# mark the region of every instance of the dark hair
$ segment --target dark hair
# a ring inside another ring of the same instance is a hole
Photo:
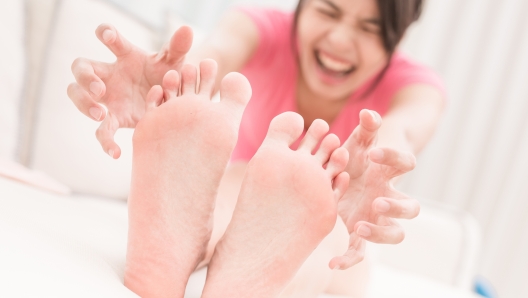
[[[396,47],[403,37],[405,32],[410,25],[420,17],[423,5],[423,0],[376,0],[380,15],[380,24],[381,32],[380,32],[384,47],[388,54],[389,59],[386,66],[380,73],[366,93],[367,94],[373,90],[383,77],[389,66],[393,54],[394,54]],[[292,32],[292,37],[295,56],[297,54],[297,44],[296,40],[298,19],[304,3],[310,0],[299,0],[298,4],[295,11]]]

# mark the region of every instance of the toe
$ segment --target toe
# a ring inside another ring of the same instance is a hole
[[[197,74],[197,70],[195,66],[189,64],[185,64],[182,68],[181,73],[181,80],[182,94],[195,94],[196,92]]]
[[[320,119],[314,120],[300,144],[298,150],[305,151],[309,152],[310,154],[314,151],[316,147],[329,130],[329,126],[324,120]]]
[[[303,118],[299,114],[292,112],[286,112],[277,116],[271,121],[268,132],[266,138],[268,140],[277,140],[281,142],[286,142],[289,147],[301,136],[304,126],[304,122]]]
[[[252,91],[250,84],[246,77],[239,73],[233,72],[227,74],[222,80],[220,87],[220,94],[221,102],[225,104],[232,105],[243,108],[247,105],[251,97]]]
[[[345,148],[341,147],[333,151],[327,164],[326,171],[330,178],[333,179],[339,174],[344,171],[345,168],[348,162],[349,156],[348,152]]]
[[[338,202],[344,194],[348,188],[349,184],[350,178],[349,174],[346,172],[340,172],[334,179],[334,180],[332,184],[332,188],[334,192],[334,198],[336,202]]]
[[[180,77],[177,71],[173,70],[169,70],[165,75],[162,82],[163,94],[163,96],[165,101],[169,101],[169,100],[177,97],[180,85]]]
[[[322,164],[326,164],[328,161],[332,152],[334,152],[340,145],[340,141],[338,137],[334,134],[328,134],[323,140],[318,150],[315,155],[315,156],[321,163]]]
[[[218,67],[216,62],[211,59],[204,59],[200,64],[200,74],[199,93],[210,97],[214,91],[215,81]]]
[[[152,110],[159,106],[162,102],[164,97],[164,91],[161,86],[157,85],[156,85],[151,88],[146,97],[146,110],[147,112]]]

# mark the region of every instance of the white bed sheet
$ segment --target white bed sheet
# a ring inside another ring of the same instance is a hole
[[[13,181],[0,178],[0,297],[138,297],[122,285],[126,246],[127,215],[125,202],[95,197],[68,195],[59,195],[44,191]],[[379,265],[374,268],[369,289],[369,297],[475,297],[469,293],[463,292],[438,282]],[[189,282],[186,298],[199,297],[205,276],[205,270],[194,273]],[[323,295],[320,297],[329,298],[337,296]]]

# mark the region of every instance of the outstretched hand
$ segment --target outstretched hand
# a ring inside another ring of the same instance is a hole
[[[171,70],[180,70],[184,62],[185,56],[191,47],[193,35],[189,27],[184,26],[175,32],[169,43],[157,53],[148,54],[125,39],[112,25],[102,24],[96,30],[97,38],[110,49],[117,59],[114,63],[105,63],[84,58],[77,58],[72,65],[72,69],[76,82],[70,84],[67,91],[70,98],[81,112],[94,120],[102,122],[96,133],[97,138],[104,150],[113,158],[119,158],[121,150],[114,140],[115,131],[120,128],[134,128],[145,112],[145,97],[153,85],[161,85],[164,74]],[[107,114],[101,104],[107,108]]]
[[[418,215],[420,208],[419,202],[411,198],[395,189],[391,183],[392,179],[412,170],[415,166],[416,162],[414,155],[409,152],[404,152],[388,148],[375,148],[378,130],[381,125],[381,117],[375,112],[363,109],[360,114],[360,123],[353,132],[343,146],[349,151],[350,159],[346,170],[350,176],[349,188],[339,203],[339,213],[345,224],[350,235],[349,248],[343,256],[333,258],[330,262],[330,268],[346,269],[360,262],[364,256],[366,241],[378,243],[395,244],[400,243],[404,238],[404,229],[393,219],[398,218],[412,219]]]

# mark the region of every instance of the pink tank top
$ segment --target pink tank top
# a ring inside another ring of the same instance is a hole
[[[291,32],[293,23],[293,13],[288,13],[276,10],[248,8],[239,9],[248,15],[255,23],[259,32],[259,44],[253,56],[241,71],[248,79],[252,87],[253,95],[244,113],[240,127],[238,141],[231,158],[231,162],[240,161],[249,161],[256,152],[264,139],[271,121],[276,116],[287,111],[296,111],[296,90],[297,62],[292,50]],[[364,90],[368,89],[376,76],[368,80],[352,94],[348,102],[337,117],[330,125],[330,133],[336,134],[343,143],[359,123],[359,113],[363,108],[375,110],[382,116],[387,112],[391,100],[396,92],[407,85],[420,83],[432,85],[445,95],[445,88],[440,78],[431,70],[410,60],[397,51],[393,57],[386,73],[374,89],[365,96]]]

